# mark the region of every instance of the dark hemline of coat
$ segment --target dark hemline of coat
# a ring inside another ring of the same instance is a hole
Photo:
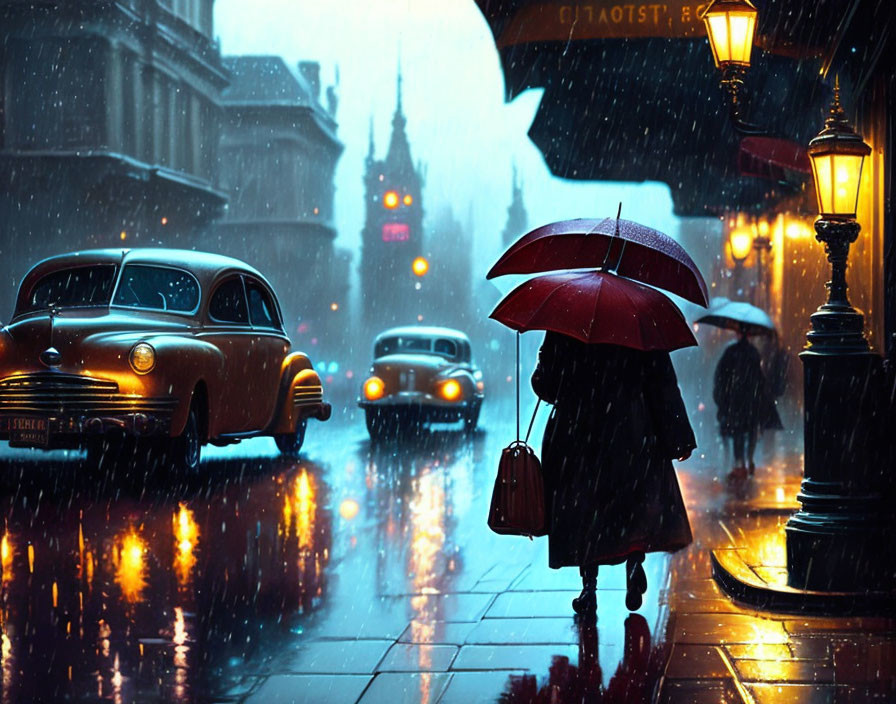
[[[619,564],[634,552],[676,551],[692,543],[692,534],[671,459],[682,456],[696,447],[669,355],[664,352],[644,352],[612,345],[587,345],[569,337],[548,332],[531,382],[538,397],[555,405],[545,432],[542,453],[549,527],[549,566],[553,568],[586,564]]]
[[[726,347],[718,363],[714,374],[713,397],[716,404],[720,436],[726,437],[758,430],[781,430],[783,426],[776,407],[776,403],[762,369],[760,352],[745,337]]]

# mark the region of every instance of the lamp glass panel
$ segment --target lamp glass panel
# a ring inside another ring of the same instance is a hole
[[[717,67],[722,63],[730,60],[730,41],[728,27],[727,17],[725,13],[716,14],[712,13],[707,15],[705,19],[715,62]]]
[[[757,13],[732,13],[729,16],[730,61],[747,65],[750,63],[753,38]]]
[[[819,211],[821,215],[848,217],[855,217],[859,187],[864,159],[864,155],[852,154],[840,154],[828,153],[812,157]]]

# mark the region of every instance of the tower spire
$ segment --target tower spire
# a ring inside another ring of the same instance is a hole
[[[375,158],[374,126],[374,119],[372,113],[369,122],[369,147],[367,157],[368,162],[372,162]]]

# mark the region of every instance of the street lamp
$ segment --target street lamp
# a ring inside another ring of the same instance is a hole
[[[872,150],[848,123],[840,102],[838,80],[835,85],[833,102],[823,130],[809,142],[808,151],[812,166],[820,217],[815,223],[816,239],[823,243],[832,269],[828,300],[812,317],[812,329],[808,336],[809,348],[817,351],[821,348],[857,352],[867,351],[869,347],[863,333],[863,316],[850,305],[847,295],[846,271],[849,248],[859,235],[860,226],[856,219],[857,203],[864,159]]]
[[[701,16],[705,24],[715,64],[722,74],[721,84],[728,96],[732,125],[740,132],[746,134],[761,134],[765,132],[760,128],[744,122],[741,117],[743,98],[744,78],[750,66],[752,49],[758,13],[756,7],[748,0],[714,0],[707,7]]]
[[[743,284],[743,275],[744,263],[753,247],[752,235],[747,228],[738,226],[730,229],[728,241],[730,254],[735,265],[733,275],[735,292],[739,295],[742,294]]]
[[[887,460],[878,455],[884,431],[881,420],[883,376],[881,355],[872,353],[863,333],[863,315],[851,306],[847,298],[846,269],[850,244],[856,240],[861,229],[855,218],[863,160],[872,151],[848,123],[840,103],[839,84],[824,128],[809,144],[820,216],[815,224],[816,238],[823,243],[832,268],[828,299],[812,316],[807,346],[800,355],[804,371],[804,475],[798,499],[802,507],[786,523],[788,580],[791,587],[827,591],[868,591],[890,587],[893,573],[892,529],[882,472]]]
[[[767,220],[760,220],[756,228],[757,232],[753,238],[752,247],[756,254],[756,287],[754,303],[763,308],[770,304],[768,288],[767,271],[765,264],[766,255],[771,251],[772,245],[771,240],[768,235],[769,226]]]

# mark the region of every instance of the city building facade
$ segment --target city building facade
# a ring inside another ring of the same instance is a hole
[[[223,59],[232,81],[222,96],[224,119],[220,148],[220,183],[230,198],[225,215],[214,227],[210,248],[231,254],[236,253],[268,275],[280,296],[287,332],[296,342],[313,347],[338,345],[347,292],[347,280],[336,260],[332,243],[337,234],[333,222],[334,172],[343,147],[336,134],[336,102],[334,89],[328,90],[329,108],[322,107],[319,64],[302,61],[295,71],[279,56],[236,56]]]
[[[126,2],[68,3],[34,3],[6,0],[0,3],[0,24],[6,33],[0,49],[0,220],[4,227],[0,268],[0,310],[9,311],[24,264],[58,252],[94,246],[192,245],[195,236],[220,214],[227,197],[217,186],[218,142],[221,115],[218,98],[228,79],[212,31],[212,0],[130,0]]]

